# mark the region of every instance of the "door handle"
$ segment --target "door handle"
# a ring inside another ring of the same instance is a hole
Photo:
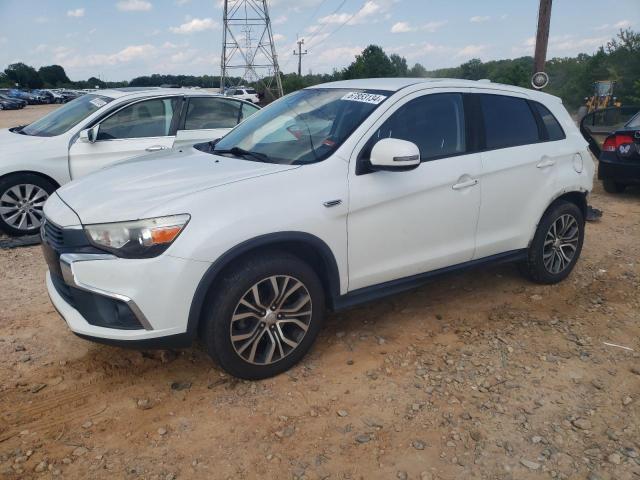
[[[551,159],[547,158],[543,158],[536,166],[538,168],[543,168],[550,167],[554,165],[555,165],[555,161]]]
[[[459,190],[467,188],[474,186],[478,184],[478,180],[476,179],[470,179],[453,185],[452,188],[454,190]]]
[[[154,152],[163,150],[168,149],[168,147],[160,145],[156,145],[145,148],[145,151],[150,152]]]

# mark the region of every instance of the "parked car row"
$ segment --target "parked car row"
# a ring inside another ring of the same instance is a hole
[[[19,100],[31,105],[46,104],[51,104],[56,103],[60,104],[65,103],[78,97],[85,94],[86,92],[80,90],[58,89],[34,89],[29,91],[17,89],[0,89],[0,97],[5,97],[11,100]]]
[[[0,93],[0,110],[9,110],[22,109],[27,105],[27,101],[17,98],[9,96],[3,93]]]

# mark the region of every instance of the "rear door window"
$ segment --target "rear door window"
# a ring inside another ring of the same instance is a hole
[[[480,101],[485,132],[486,149],[496,149],[536,143],[541,140],[537,123],[533,113],[527,101],[523,98],[489,94],[480,94]]]
[[[187,110],[184,129],[189,130],[227,128],[232,128],[239,122],[240,114],[241,102],[234,100],[218,97],[197,97],[189,99],[189,105]]]

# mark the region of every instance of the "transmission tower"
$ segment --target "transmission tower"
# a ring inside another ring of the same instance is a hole
[[[221,94],[226,86],[235,86],[245,83],[259,83],[263,85],[266,95],[277,98],[283,95],[282,86],[276,51],[267,4],[267,0],[224,0],[221,66]]]

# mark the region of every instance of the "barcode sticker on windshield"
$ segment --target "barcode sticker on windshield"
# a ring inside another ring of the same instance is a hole
[[[94,98],[96,99],[93,99],[89,102],[91,103],[97,107],[100,108],[105,105],[106,105],[107,102],[99,98]]]
[[[353,101],[366,103],[378,105],[388,97],[378,94],[367,93],[363,92],[350,92],[342,97],[342,100]]]

